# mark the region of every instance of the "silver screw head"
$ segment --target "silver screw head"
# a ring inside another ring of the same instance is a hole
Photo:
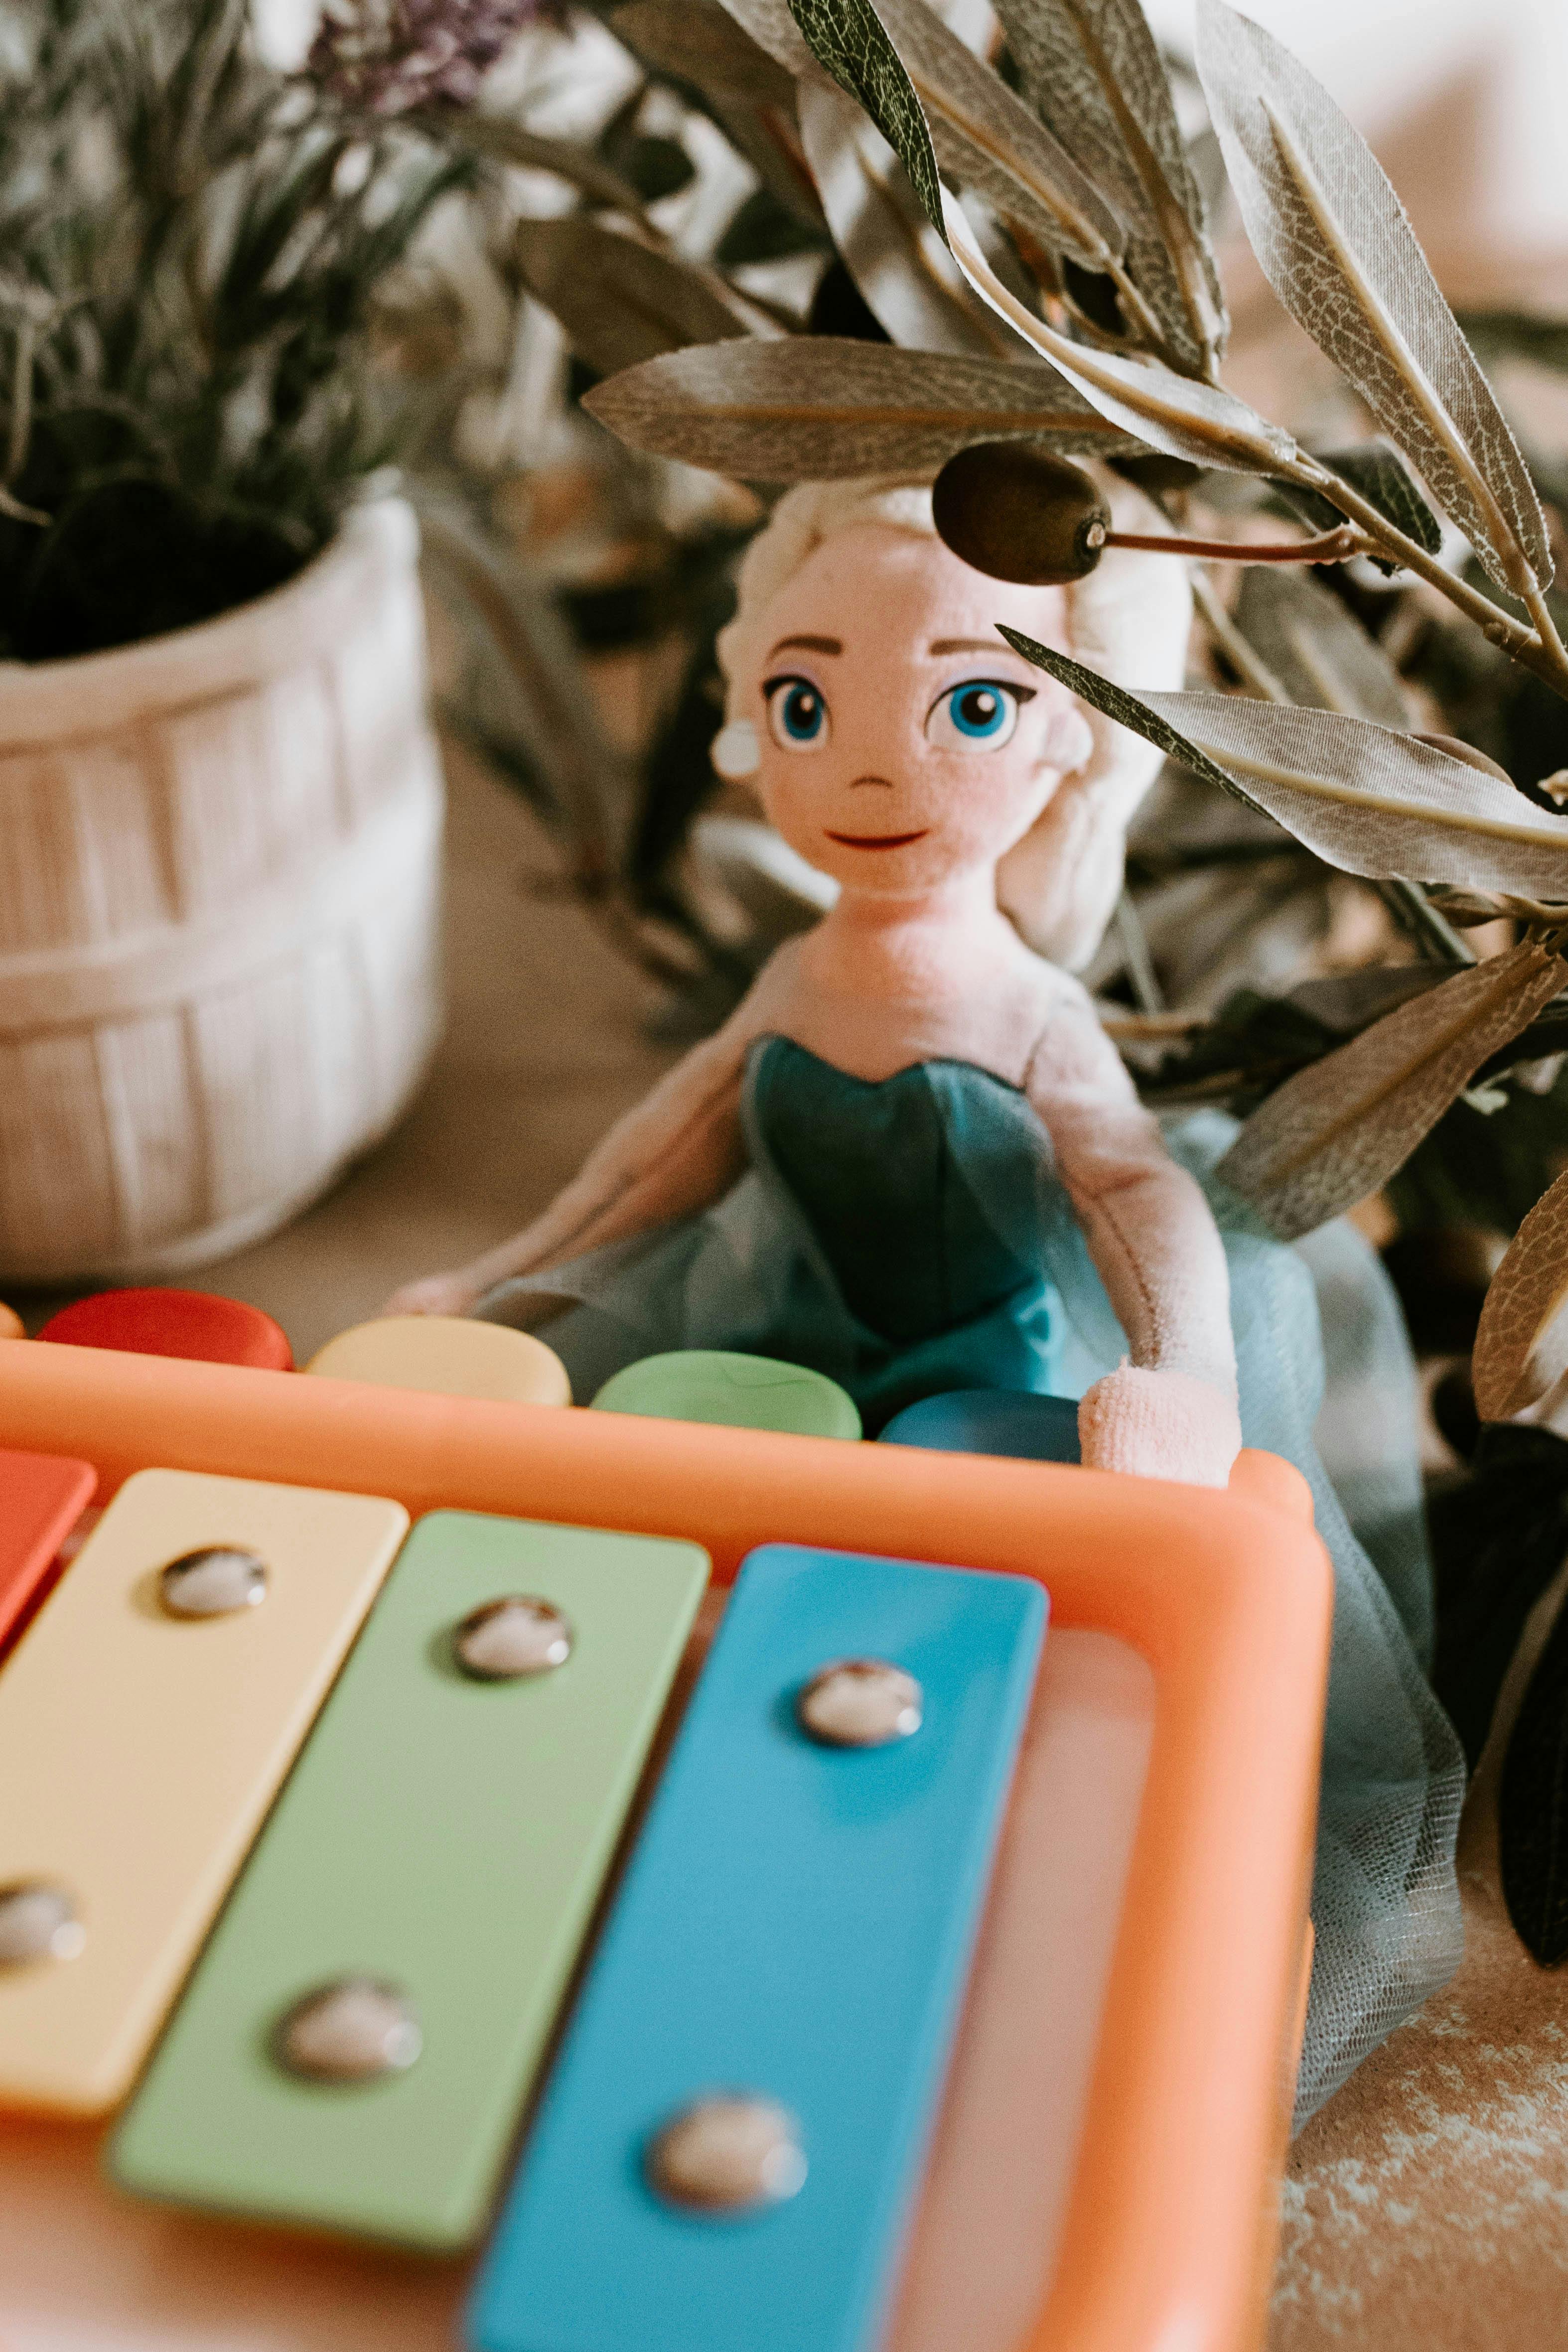
[[[202,1619],[241,1612],[259,1606],[267,1596],[268,1577],[265,1564],[253,1551],[236,1546],[211,1546],[194,1550],[166,1564],[159,1577],[159,1601],[165,1613],[180,1619]]]
[[[26,1880],[0,1885],[0,1969],[47,1959],[67,1960],[79,1954],[86,1941],[85,1929],[77,1918],[73,1898],[64,1888],[44,1880]]]
[[[307,2081],[323,2084],[350,2084],[372,2081],[408,2070],[421,2054],[422,2034],[412,2003],[396,1985],[365,1975],[347,1975],[319,1987],[300,1999],[281,2017],[273,2033],[273,2053],[283,2070]]]
[[[475,1680],[500,1681],[537,1675],[556,1669],[571,1656],[574,1631],[564,1614],[546,1600],[526,1595],[508,1595],[478,1607],[459,1622],[453,1636],[454,1654],[462,1671]]]
[[[665,2201],[712,2215],[737,2214],[792,2199],[803,2186],[808,2170],[795,2120],[784,2107],[765,2098],[739,2093],[707,2096],[676,2114],[654,2137],[647,2151],[647,2170],[651,2187]]]
[[[921,1726],[923,1694],[919,1681],[887,1661],[867,1658],[835,1661],[820,1669],[802,1688],[795,1711],[802,1727],[819,1743],[837,1747],[868,1748],[890,1744],[913,1735]]]

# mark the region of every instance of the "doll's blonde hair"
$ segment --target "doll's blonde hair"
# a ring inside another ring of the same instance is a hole
[[[1122,883],[1127,828],[1160,768],[1162,755],[1146,742],[1084,707],[1093,742],[1089,757],[1062,781],[1028,833],[1003,858],[997,868],[997,900],[1031,948],[1058,965],[1078,970],[1091,957],[1113,912]],[[784,495],[739,566],[737,615],[719,635],[717,649],[734,719],[737,681],[749,673],[748,648],[769,604],[825,541],[868,523],[922,539],[935,539],[930,485],[887,478],[799,484]],[[1191,590],[1182,561],[1110,550],[1089,577],[1066,591],[1068,651],[1121,685],[1159,689],[1182,687],[1191,621]],[[1142,497],[1114,475],[1096,473],[1119,529],[1160,528]]]

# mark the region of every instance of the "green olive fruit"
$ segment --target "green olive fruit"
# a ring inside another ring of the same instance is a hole
[[[1098,565],[1111,520],[1108,507],[1090,478],[1078,466],[1020,441],[972,445],[946,463],[933,485],[933,511],[937,530],[947,546],[966,563],[990,577],[1032,585],[1062,585],[1083,579]]]

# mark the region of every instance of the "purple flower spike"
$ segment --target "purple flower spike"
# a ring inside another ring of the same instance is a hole
[[[327,0],[306,61],[306,71],[341,105],[358,112],[390,118],[424,106],[464,107],[473,102],[484,75],[520,28],[554,12],[546,0]]]

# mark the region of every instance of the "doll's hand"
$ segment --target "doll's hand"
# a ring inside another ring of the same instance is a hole
[[[402,1286],[389,1297],[379,1311],[382,1318],[406,1316],[461,1317],[469,1310],[487,1286],[476,1283],[467,1272],[461,1270],[430,1276]]]
[[[1215,1384],[1187,1373],[1142,1369],[1124,1364],[1090,1388],[1079,1403],[1079,1421],[1082,1460],[1088,1466],[1215,1486],[1226,1486],[1241,1441],[1236,1401]]]

